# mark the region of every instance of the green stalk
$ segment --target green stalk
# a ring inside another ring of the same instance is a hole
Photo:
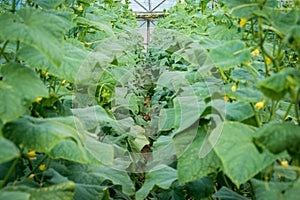
[[[16,0],[12,0],[12,10],[10,10],[14,13],[15,12],[16,4]]]
[[[9,40],[6,40],[5,43],[4,43],[2,48],[0,52],[0,56],[3,55],[3,56],[8,63],[9,61],[9,59],[5,56],[4,51],[6,47],[9,42]]]
[[[296,120],[299,126],[300,126],[300,122],[299,107],[300,93],[300,89],[299,88],[295,98],[295,104],[294,109],[295,107]]]
[[[287,117],[292,107],[293,103],[291,102],[289,105],[287,110],[282,120],[282,121],[286,121],[285,120]]]
[[[48,155],[45,155],[32,169],[26,176],[27,177],[28,177],[35,172],[38,168],[48,157]]]
[[[253,110],[255,119],[258,125],[259,128],[261,125],[261,120],[260,120],[258,115],[257,114],[255,107],[253,104],[254,103],[250,103],[251,106]]]
[[[273,99],[272,102],[270,116],[268,122],[269,122],[273,119],[275,112],[275,104]]]
[[[15,159],[13,163],[9,169],[9,170],[3,180],[0,186],[0,190],[1,189],[7,184],[8,180],[15,168],[19,160],[19,157]]]

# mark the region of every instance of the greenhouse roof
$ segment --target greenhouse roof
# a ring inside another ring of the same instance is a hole
[[[134,12],[139,13],[144,13],[148,14],[157,13],[161,13],[165,10],[163,9],[168,9],[173,6],[177,3],[177,0],[128,0],[130,1],[130,5],[129,6]]]

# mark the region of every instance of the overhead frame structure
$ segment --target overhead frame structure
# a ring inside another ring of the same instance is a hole
[[[139,23],[140,21],[139,27],[144,37],[144,43],[146,50],[148,50],[148,46],[151,38],[151,34],[152,30],[159,18],[164,16],[164,10],[169,8],[176,4],[178,0],[130,0],[130,4],[129,6],[137,16],[137,19]]]

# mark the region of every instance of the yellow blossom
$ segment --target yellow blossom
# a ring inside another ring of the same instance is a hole
[[[76,9],[79,11],[80,11],[84,10],[82,5],[81,5]]]
[[[29,179],[33,179],[35,176],[35,174],[30,174],[28,177]]]
[[[226,96],[224,96],[224,100],[227,101],[229,101],[229,98]]]
[[[50,73],[46,71],[45,73],[44,71],[44,76],[48,76],[49,74]]]
[[[231,91],[234,92],[235,92],[237,88],[235,84],[231,87]]]
[[[42,99],[42,97],[37,97],[35,100],[35,102],[39,103]]]
[[[289,161],[284,160],[282,161],[281,162],[281,166],[285,167],[289,165],[288,162]]]
[[[35,151],[31,151],[26,154],[31,157],[36,156],[36,152]]]
[[[41,164],[39,167],[39,170],[44,171],[46,168],[45,164]]]
[[[242,27],[246,24],[247,20],[246,18],[242,18],[239,23],[239,26]]]
[[[255,104],[255,109],[256,107],[259,111],[262,107],[263,108],[265,101],[265,100],[258,102]]]
[[[62,80],[61,84],[62,82],[63,86],[66,82],[66,80]]]
[[[268,56],[265,60],[266,64],[268,65],[272,63],[272,61]]]
[[[254,52],[253,50],[251,54],[255,56],[258,56],[260,53],[258,49],[255,49]]]

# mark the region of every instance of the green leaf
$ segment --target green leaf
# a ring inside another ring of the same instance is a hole
[[[46,57],[49,61],[51,63],[56,66],[60,66],[62,62],[63,50],[63,42],[64,32],[66,28],[65,25],[64,19],[57,16],[49,13],[43,12],[37,9],[26,8],[22,8],[15,13],[7,12],[0,16],[0,23],[4,28],[0,29],[0,38],[5,39],[3,40],[19,41],[33,47]]]
[[[212,193],[213,195],[214,189],[214,182],[211,177],[206,176],[202,178],[192,182],[187,183],[185,186],[185,188],[187,192],[187,194],[195,199],[202,199],[211,196]]]
[[[33,0],[31,1],[38,5],[42,7],[42,8],[49,9],[54,9],[63,2],[61,1],[63,0]]]
[[[52,186],[34,190],[30,191],[31,197],[30,199],[34,199],[53,200],[72,200],[75,192],[75,184],[72,182],[65,182],[67,183],[63,183],[56,185]]]
[[[213,130],[209,138],[210,142],[218,141],[214,147],[216,153],[222,162],[225,174],[237,185],[244,183],[250,179],[258,173],[263,169],[268,166],[282,155],[275,156],[267,151],[260,153],[252,142],[252,137],[256,136],[254,129],[251,127],[238,122],[226,122],[223,124],[218,125],[216,129]],[[243,153],[247,152],[247,157]]]
[[[0,82],[0,87],[1,95],[0,99],[1,103],[0,110],[0,118],[4,124],[9,121],[13,120],[25,114],[28,109],[29,103],[34,100],[38,97],[47,96],[48,94],[46,87],[44,86],[42,82],[33,70],[22,65],[15,63],[9,63],[5,65],[0,67],[0,76],[3,78]]]
[[[0,137],[0,164],[6,162],[7,162],[19,156],[19,151],[15,144],[8,140],[2,137]]]
[[[79,142],[81,137],[79,131],[78,133],[74,126],[69,125],[74,123],[75,118],[71,117],[59,118],[46,118],[48,119],[31,118],[27,117],[27,118],[18,119],[5,125],[3,132],[4,136],[15,142],[16,144],[20,145],[22,144],[26,148],[40,152],[48,153],[60,142],[64,139],[70,139]],[[76,121],[80,124],[78,120]]]
[[[261,92],[254,88],[248,87],[244,88],[238,88],[235,92],[231,91],[231,87],[225,92],[227,93],[229,97],[234,98],[240,102],[250,102],[255,103],[263,100],[265,97]]]
[[[103,199],[108,193],[108,187],[97,185],[78,184],[77,184],[75,184],[75,189],[76,187],[74,198],[72,199],[76,200],[80,200],[84,199],[91,200],[96,200]]]
[[[218,198],[224,200],[245,200],[249,199],[231,190],[226,187],[223,187],[213,195],[214,198]]]
[[[208,174],[217,172],[219,167],[220,169],[221,167],[221,162],[216,153],[212,149],[205,157],[201,158],[200,159],[199,152],[199,151],[204,142],[205,136],[206,135],[204,131],[199,131],[194,141],[190,145],[186,151],[179,157],[178,162],[177,168],[178,172],[178,179],[180,183],[183,183],[193,181],[208,175]]]
[[[86,143],[85,132],[80,121],[72,116],[68,117],[42,119],[32,118],[29,117],[16,120],[7,124],[4,128],[3,132],[4,136],[15,142],[17,144],[22,145],[26,148],[40,152],[49,154],[53,158],[61,158],[77,162],[88,164],[94,164],[99,165],[104,158],[106,163],[112,163],[112,153],[113,155],[112,147],[109,145],[94,141],[89,140],[89,144],[97,143],[98,147],[92,146],[88,148]],[[99,158],[99,154],[96,153],[97,150],[102,150],[103,157]]]
[[[161,131],[167,131],[172,129],[173,127],[174,129],[174,115],[175,117],[174,109],[172,108],[168,108],[170,109],[162,109],[160,110],[159,119],[158,130]]]
[[[248,48],[247,50],[245,43],[244,43],[240,41],[229,41],[211,50],[209,54],[210,55],[212,60],[215,64],[223,69],[227,69],[235,67],[236,65],[248,62],[250,59],[250,52]]]
[[[292,9],[291,11],[287,12],[283,12],[279,10],[279,11],[277,10],[270,12],[270,19],[273,27],[280,31],[283,35],[286,35],[290,33],[291,29],[293,26],[297,26],[297,14],[296,10]]]
[[[289,82],[287,77],[290,75],[296,74],[298,72],[294,69],[288,68],[289,69],[285,69],[280,72],[269,77],[260,82],[259,85],[260,89],[266,96],[275,100],[279,100],[284,97],[284,96],[288,91],[289,85],[290,87],[290,82]]]
[[[109,116],[105,109],[100,106],[93,106],[89,107],[81,108],[76,108],[72,109],[72,111],[73,115],[80,119],[81,123],[82,122],[86,129],[88,129],[88,130],[96,128],[99,124],[99,123],[102,124],[113,123],[114,121],[114,119]]]
[[[226,106],[226,119],[230,121],[242,121],[247,119],[253,116],[254,115],[253,110],[249,103],[239,102],[233,102],[231,103],[227,103]]]
[[[294,182],[267,182],[259,180],[254,179],[250,181],[253,185],[254,190],[256,199],[259,200],[274,200],[274,199],[278,200],[297,199],[299,198],[300,182],[299,180],[298,180]]]
[[[270,123],[263,126],[256,131],[257,137],[253,138],[255,142],[260,148],[261,146],[267,148],[270,152],[275,153],[279,153],[285,150],[294,150],[298,148],[300,144],[300,127],[291,123],[286,122],[288,123]]]
[[[129,195],[133,195],[135,190],[134,186],[127,172],[123,171],[116,170],[116,169],[105,166],[92,166],[76,164],[72,164],[67,168],[68,170],[66,175],[68,179],[73,181],[76,183],[84,184],[89,185],[99,185],[105,181],[106,180],[110,181],[115,185],[120,185],[122,186],[122,190],[125,194]]]
[[[226,25],[217,25],[219,26],[214,26],[207,29],[208,33],[213,39],[227,41],[232,40],[239,39],[239,36],[237,31],[236,28],[228,28],[228,26]]]
[[[15,191],[19,192],[26,193],[30,196],[29,200],[35,200],[39,199],[48,200],[72,200],[73,197],[75,192],[75,185],[74,183],[69,181],[70,182],[67,182],[51,186],[38,189],[32,188],[30,188],[26,186],[13,186],[5,188],[5,190],[10,192]]]
[[[16,191],[0,191],[0,199],[7,200],[30,200],[30,194],[24,192]]]
[[[143,186],[136,192],[135,196],[136,200],[144,200],[155,186],[157,186],[163,189],[168,189],[171,185],[177,178],[177,175],[176,170],[170,167],[166,166],[159,166],[162,168],[155,170],[151,171],[147,173],[146,174],[146,179]]]
[[[18,52],[18,57],[23,60],[27,62],[31,67],[41,69],[44,71],[48,71],[50,74],[69,81],[75,83],[79,75],[80,68],[83,67],[89,52],[78,42],[73,40],[68,39],[64,44],[64,51],[62,55],[60,55],[61,59],[62,65],[58,68],[50,62],[46,56],[33,47],[28,45],[24,45]]]

